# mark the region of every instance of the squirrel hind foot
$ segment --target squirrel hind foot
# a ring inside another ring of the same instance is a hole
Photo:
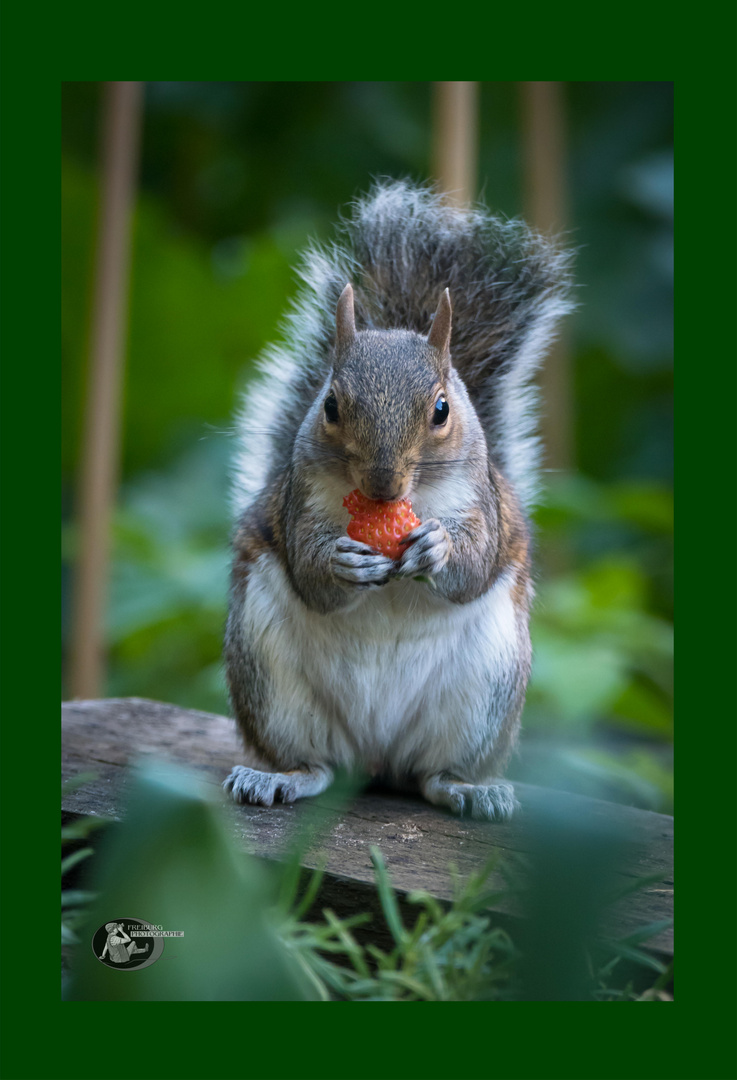
[[[300,798],[318,795],[329,786],[333,778],[333,771],[325,767],[271,773],[244,766],[235,766],[223,784],[223,788],[230,793],[235,801],[240,804],[245,803],[270,807],[277,801],[290,804]]]
[[[434,805],[446,806],[455,814],[498,823],[508,820],[521,808],[515,796],[512,784],[502,781],[491,784],[474,784],[462,781],[448,773],[439,773],[425,778],[421,783],[421,790],[425,798]]]

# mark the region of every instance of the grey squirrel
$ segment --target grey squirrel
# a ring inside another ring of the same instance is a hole
[[[337,243],[308,250],[302,271],[304,286],[285,325],[286,344],[268,349],[261,361],[261,378],[247,392],[240,419],[240,451],[236,466],[236,514],[225,658],[232,707],[246,743],[260,755],[264,769],[236,765],[224,784],[236,801],[271,805],[321,793],[340,767],[417,788],[429,802],[483,819],[506,820],[517,806],[512,785],[499,779],[516,740],[530,669],[529,611],[532,594],[528,510],[536,489],[539,450],[535,432],[535,392],[531,382],[561,315],[570,310],[570,255],[520,222],[501,221],[483,210],[452,209],[428,188],[401,181],[380,183],[354,204]],[[408,498],[419,521],[397,562],[345,534],[349,518],[342,499],[354,488],[375,501]]]

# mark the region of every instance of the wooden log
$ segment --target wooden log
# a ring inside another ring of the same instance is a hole
[[[527,856],[535,842],[524,813],[504,825],[458,818],[409,795],[369,789],[351,800],[337,815],[329,792],[318,798],[273,807],[235,806],[222,792],[221,783],[235,763],[260,764],[254,755],[243,752],[232,719],[142,699],[130,698],[72,702],[63,704],[63,780],[93,769],[98,776],[64,797],[63,812],[120,819],[129,764],[146,756],[176,763],[197,774],[225,804],[236,837],[244,849],[266,859],[283,859],[306,824],[315,830],[301,863],[310,870],[325,860],[327,901],[342,915],[376,907],[370,846],[376,844],[382,853],[399,896],[420,888],[447,902],[454,895],[450,864],[454,864],[462,878],[480,869],[493,854]],[[650,922],[673,917],[673,819],[668,816],[563,792],[544,791],[548,806],[577,820],[620,827],[636,839],[625,848],[616,868],[616,878],[623,886],[637,877],[658,875],[658,881],[640,889],[607,910],[605,933],[618,938]],[[673,954],[673,931],[667,928],[649,941],[647,946],[665,957]],[[514,784],[523,808],[534,804],[544,790],[527,784]],[[503,920],[520,916],[514,902],[507,899],[492,908]],[[489,884],[502,886],[501,878],[492,875]]]

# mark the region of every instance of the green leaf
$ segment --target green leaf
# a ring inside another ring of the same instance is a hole
[[[85,890],[64,890],[61,894],[61,899],[62,905],[67,907],[73,904],[86,904],[91,902],[96,899],[97,893]]]
[[[369,969],[363,957],[363,949],[351,934],[347,926],[329,909],[324,909],[324,915],[329,924],[335,931],[344,947],[346,953],[350,958],[357,972],[365,978],[368,978],[370,974]]]
[[[98,815],[81,818],[62,827],[61,836],[63,842],[78,839],[86,839],[90,833],[111,823],[114,819]]]
[[[437,588],[437,584],[434,579],[426,575],[414,575],[413,580],[423,583],[427,585],[436,590]]]
[[[79,939],[72,929],[64,922],[62,920],[61,927],[61,941],[62,945],[74,945],[79,943]]]
[[[71,870],[75,866],[93,854],[93,849],[89,847],[78,850],[63,859],[61,865],[61,872],[63,876]]]
[[[409,991],[422,1000],[434,1000],[434,993],[430,988],[424,985],[418,980],[409,976],[402,972],[392,971],[382,972],[381,978],[394,984],[401,986]]]
[[[86,771],[71,777],[62,782],[62,799],[86,784],[97,779],[99,774],[94,771]]]
[[[628,959],[642,966],[648,967],[662,974],[666,969],[662,962],[655,957],[631,946],[619,942],[605,941],[604,945],[613,951],[622,958]]]
[[[639,944],[649,938],[654,936],[673,925],[673,918],[667,918],[669,919],[657,920],[642,927],[625,937],[617,940],[618,946],[631,946]]]
[[[619,900],[653,884],[660,884],[663,880],[663,875],[660,871],[649,875],[635,878],[613,891],[609,896],[606,903],[608,905],[615,903]]]

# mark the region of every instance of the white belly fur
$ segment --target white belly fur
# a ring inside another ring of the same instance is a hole
[[[308,763],[321,762],[379,772],[434,772],[469,758],[498,731],[506,713],[505,693],[499,692],[499,715],[494,715],[494,687],[513,683],[521,633],[512,599],[513,571],[501,577],[487,594],[467,604],[455,605],[434,594],[429,585],[411,580],[397,581],[360,597],[350,609],[326,615],[310,611],[295,594],[275,556],[265,552],[251,566],[244,619],[246,635],[268,671],[271,686],[268,729],[269,741],[283,753]]]

